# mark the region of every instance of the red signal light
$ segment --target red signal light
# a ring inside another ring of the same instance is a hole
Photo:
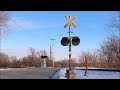
[[[61,43],[63,46],[67,46],[69,43],[70,42],[68,37],[63,37],[61,41]]]
[[[72,37],[72,44],[76,46],[79,45],[80,41],[79,37],[75,36],[76,37]]]

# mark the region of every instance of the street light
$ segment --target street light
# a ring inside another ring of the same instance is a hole
[[[50,60],[52,60],[53,62],[53,66],[54,68],[54,60],[53,56],[54,58],[53,49],[53,40],[56,40],[54,39],[49,39],[52,41],[52,45],[50,45]]]

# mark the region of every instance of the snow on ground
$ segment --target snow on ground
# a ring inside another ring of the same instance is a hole
[[[6,69],[3,68],[1,69],[0,70],[1,71],[9,71],[14,69],[12,68],[4,68]]]
[[[87,74],[85,75],[87,76],[84,76],[85,70],[81,70],[85,68],[84,67],[78,68],[80,67],[76,68],[75,68],[74,72],[76,73],[76,79],[120,79],[120,72],[114,71],[100,71],[96,69],[98,68],[92,68],[95,70],[88,70]],[[64,68],[59,70],[50,78],[53,79],[67,79],[65,76],[65,75],[67,68]],[[28,69],[26,68],[10,68],[4,69],[0,68],[0,71],[10,71],[24,69]],[[31,68],[33,68],[32,66]],[[92,69],[91,67],[90,69]]]
[[[114,69],[112,68],[98,68],[92,67],[88,67],[88,69]],[[86,67],[73,67],[76,69],[86,69]]]
[[[76,79],[120,79],[120,72],[114,71],[102,71],[92,70],[88,70],[87,74],[85,75],[87,76],[84,76],[85,70],[77,70],[79,69],[73,71],[76,73]],[[66,69],[65,67],[64,69],[62,69],[55,73],[55,75],[52,75],[54,76],[50,79],[68,79],[65,77]]]
[[[5,68],[0,68],[0,71],[12,71],[17,70],[26,69],[28,68],[7,68],[3,69]],[[33,68],[35,67],[31,67],[29,68]]]
[[[52,79],[68,79],[65,77],[66,69],[66,68],[62,69],[61,69],[54,74],[51,78]]]
[[[120,79],[120,72],[110,71],[102,71],[92,70],[88,70],[87,74],[85,75],[87,76],[84,76],[85,70],[74,70],[76,74],[77,79]]]

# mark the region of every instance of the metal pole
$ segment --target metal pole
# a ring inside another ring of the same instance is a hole
[[[54,40],[56,39],[51,39],[52,41],[52,51],[51,49],[52,56],[51,57],[53,61],[53,68],[54,66],[54,60],[53,56],[54,58],[53,53],[53,40]]]
[[[71,30],[70,26],[72,25],[69,25],[69,37],[70,41],[69,48],[69,71],[71,68]],[[69,18],[71,18],[70,15]]]
[[[50,61],[51,59],[51,44],[50,46]]]
[[[119,43],[118,47],[120,47],[120,32],[120,27],[118,27],[118,35],[119,33],[118,37]],[[120,24],[120,10],[118,13],[118,21],[119,19],[118,23]],[[118,55],[118,61],[120,57],[120,54]],[[120,48],[119,48],[118,52],[119,50],[119,54],[120,52]],[[120,75],[119,73],[119,77],[120,79]]]
[[[118,22],[120,25],[120,10],[118,13],[119,15],[118,14],[119,21]],[[120,32],[120,28],[117,29],[119,29],[119,33]],[[120,35],[120,33],[118,34]]]
[[[76,26],[73,22],[74,19],[75,21],[76,17],[72,18],[70,17],[72,16],[67,17],[66,15],[65,18],[66,18],[68,22],[64,27],[65,29],[68,25],[69,27],[69,33],[68,31],[69,35],[68,37],[70,42],[69,45],[69,68],[70,69],[66,70],[66,74],[65,74],[68,79],[75,79],[76,78],[75,74],[73,69],[72,71],[71,62],[71,58],[72,52],[71,54],[72,49],[71,51],[72,41],[72,39],[71,32],[72,34],[71,30],[71,26],[72,24],[75,28]]]

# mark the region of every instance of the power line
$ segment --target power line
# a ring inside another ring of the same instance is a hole
[[[24,29],[23,27],[18,24],[17,23],[16,21],[11,18],[9,19],[13,21],[11,22],[14,22],[19,28]]]

